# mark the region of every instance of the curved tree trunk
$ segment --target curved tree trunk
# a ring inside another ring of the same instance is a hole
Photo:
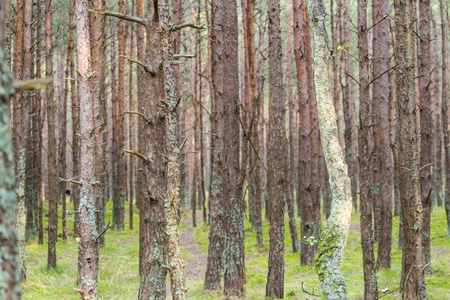
[[[313,40],[314,68],[314,81],[316,90],[317,108],[319,120],[319,126],[321,133],[321,140],[330,180],[331,189],[333,197],[330,216],[324,224],[318,247],[318,252],[315,260],[316,270],[319,276],[322,297],[329,299],[349,299],[345,282],[341,269],[344,248],[346,243],[349,230],[352,207],[352,201],[350,180],[339,142],[337,123],[337,118],[334,110],[331,86],[328,80],[328,70],[327,65],[329,53],[327,43],[327,33],[325,27],[325,10],[321,0],[310,1],[310,16]]]

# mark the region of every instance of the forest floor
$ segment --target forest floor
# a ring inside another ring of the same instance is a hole
[[[63,241],[60,234],[57,246],[58,267],[53,270],[47,269],[47,239],[44,240],[44,245],[38,245],[36,239],[29,241],[27,248],[27,282],[22,284],[23,292],[23,299],[80,299],[75,293],[77,273],[77,241],[74,235]],[[126,218],[126,230],[122,232],[107,231],[105,238],[105,247],[100,249],[99,299],[137,299],[139,284],[139,267],[138,214],[135,210],[134,219],[134,230],[129,230],[129,217]],[[188,212],[184,215],[181,226],[182,253],[186,263],[186,274],[189,299],[222,299],[222,292],[204,292],[203,287],[204,274],[206,267],[208,236],[209,227],[203,226],[200,211],[196,229],[191,227],[191,216]],[[433,272],[426,275],[427,288],[429,299],[450,299],[450,239],[447,235],[446,229],[445,212],[443,207],[438,207],[433,210],[431,223],[432,255],[432,266]],[[265,248],[257,249],[255,233],[251,232],[251,224],[245,221],[246,275],[246,299],[264,299],[267,273],[268,254],[269,224],[265,219],[263,225]],[[293,252],[287,219],[286,218],[285,285],[285,299],[318,299],[303,293],[302,284],[307,291],[318,294],[318,280],[314,268],[299,265],[299,254]],[[359,229],[359,214],[354,212],[348,241],[344,256],[343,270],[348,287],[351,299],[362,299],[364,286],[363,282],[362,259]],[[379,291],[395,291],[382,299],[400,299],[398,291],[401,271],[401,253],[398,249],[398,217],[394,217],[392,253],[392,269],[378,272]],[[112,201],[108,205],[107,221],[112,218]],[[69,233],[73,232],[73,222],[68,220]],[[169,275],[167,281],[168,296],[170,296]],[[301,222],[297,218],[297,230]],[[72,209],[68,201],[68,210]],[[58,230],[61,232],[61,224]]]

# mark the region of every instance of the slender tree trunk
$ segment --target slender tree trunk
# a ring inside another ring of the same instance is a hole
[[[57,185],[57,164],[56,153],[53,151],[47,151],[48,175],[47,198],[49,203],[48,220],[48,265],[51,269],[56,267],[56,252],[57,230],[58,202]],[[48,150],[57,148],[55,124],[56,118],[56,105],[54,101],[53,88],[53,84],[49,84],[46,89],[47,120]],[[46,17],[45,30],[46,70],[46,75],[49,77],[53,75],[53,66],[52,23],[52,0],[46,0],[45,5],[45,13]]]
[[[59,65],[58,80],[59,87],[58,90],[58,112],[59,130],[58,139],[59,137],[58,146],[58,177],[65,179],[66,177],[66,155],[67,141],[66,137],[67,129],[67,87],[65,84],[64,75],[67,79],[69,74],[68,75],[69,65],[64,66],[63,59],[64,59],[61,54]],[[62,206],[62,217],[61,221],[62,225],[62,233],[63,239],[67,239],[66,231],[66,185],[64,181],[60,181],[58,187],[58,199]],[[64,73],[65,66],[67,71]]]
[[[431,75],[432,70],[431,57],[431,13],[430,0],[420,0],[419,3],[419,35],[422,37],[419,40],[419,51],[418,55],[419,73],[420,123],[420,167],[419,172],[421,197],[424,209],[422,246],[423,244],[423,264],[429,266],[428,269],[431,270],[430,246],[430,229],[432,201],[432,175],[433,155],[434,151],[433,144],[433,105],[430,88],[432,88]]]
[[[211,110],[211,127],[213,150],[211,193],[210,196],[210,224],[207,265],[205,276],[204,288],[207,290],[219,290],[221,286],[221,278],[223,270],[224,228],[224,204],[223,200],[225,196],[223,193],[223,162],[220,158],[222,154],[223,148],[224,123],[222,106],[223,102],[222,92],[224,88],[223,83],[223,64],[222,60],[223,48],[223,36],[222,31],[218,29],[222,27],[223,22],[222,5],[222,1],[213,0],[211,3],[212,12],[211,19],[211,61],[212,65],[211,72],[211,78],[214,93]]]
[[[128,181],[130,193],[129,196],[129,226],[130,230],[133,230],[133,203],[135,196],[135,166],[136,162],[134,157],[131,156],[129,159],[129,176]],[[135,102],[133,92],[133,63],[129,61],[129,74],[128,95],[129,99],[128,104],[128,111],[136,111],[134,103]],[[128,139],[129,141],[129,149],[135,149],[135,119],[130,115],[128,115],[129,127]],[[134,38],[135,26],[133,23],[129,24],[130,32],[129,55],[134,57]],[[135,15],[135,0],[132,1],[131,15]]]
[[[280,4],[278,0],[269,0],[268,5],[268,19],[269,23],[268,27],[269,47],[269,132],[270,136],[269,153],[269,190],[271,202],[270,203],[270,244],[269,253],[268,274],[266,288],[266,297],[284,298],[284,225],[286,182],[286,158],[287,152],[285,132],[285,112],[284,97],[285,93],[283,81],[282,56],[281,30],[280,21]]]
[[[374,135],[375,140],[373,153],[377,153],[379,170],[379,181],[377,184],[380,190],[379,196],[375,196],[379,205],[380,210],[379,235],[378,255],[377,266],[381,268],[390,268],[391,264],[392,224],[392,199],[393,177],[393,164],[390,144],[389,103],[389,79],[384,73],[389,69],[389,24],[387,19],[383,20],[389,13],[389,4],[387,0],[372,1],[372,23],[376,24],[373,28],[373,48],[376,58],[372,60],[373,69],[372,73],[373,87],[373,102],[372,109],[377,129]],[[370,115],[370,110],[361,115],[360,120],[364,119],[364,126],[368,126],[372,122],[363,115]],[[366,152],[364,158],[361,155],[361,159],[367,159],[371,155]]]
[[[116,165],[116,177],[114,183],[113,227],[115,230],[122,231],[124,230],[124,216],[125,212],[124,208],[126,195],[125,166],[125,159],[123,150],[124,146],[124,122],[125,84],[125,80],[124,76],[125,72],[125,64],[123,56],[125,53],[125,41],[123,20],[119,19],[118,22],[118,72],[117,97],[115,102],[114,131],[115,146],[113,150],[114,156],[115,157],[114,162]],[[124,0],[119,0],[119,13],[124,13]]]
[[[95,125],[95,119],[93,111],[94,102],[92,90],[93,90],[91,60],[91,52],[89,24],[88,0],[76,0],[75,2],[77,37],[77,52],[79,76],[78,80],[79,84],[80,114],[80,137],[81,141],[80,158],[80,181],[82,185],[79,208],[80,216],[80,234],[81,240],[79,244],[79,269],[81,281],[81,295],[82,299],[98,299],[98,292],[97,288],[99,255],[97,244],[97,237],[99,233],[96,223],[96,211],[95,200],[99,191],[96,187],[95,172],[95,143],[96,135],[93,134]]]
[[[33,122],[33,138],[34,170],[34,187],[36,191],[36,197],[37,205],[35,213],[35,221],[37,221],[36,226],[38,230],[38,244],[43,245],[43,215],[42,208],[43,204],[42,187],[42,134],[42,125],[43,125],[41,109],[42,97],[41,91],[37,91],[36,95],[35,106]],[[36,66],[36,77],[41,78],[41,63],[42,65],[41,50],[42,24],[41,1],[36,1],[36,55],[37,59]]]
[[[446,31],[446,26],[444,15],[444,9],[443,0],[440,0],[441,23],[442,43],[442,58],[442,92],[441,96],[442,102],[442,110],[443,128],[445,156],[445,200],[444,204],[446,213],[447,221],[447,235],[450,235],[450,140],[449,136],[448,121],[449,113],[447,95],[448,95],[447,70],[447,61],[448,59],[446,53],[447,48]]]
[[[378,292],[374,250],[372,222],[371,184],[370,163],[371,156],[369,145],[369,132],[372,120],[370,112],[369,77],[368,28],[367,30],[367,0],[358,0],[358,48],[359,54],[360,112],[359,136],[358,136],[360,172],[360,209],[361,237],[364,277],[364,298],[369,300],[374,299],[378,299]],[[376,103],[381,106],[385,103]],[[381,102],[388,99],[380,99]]]
[[[327,45],[327,35],[325,27],[325,10],[320,0],[310,1],[310,16],[313,40],[312,46],[314,55],[314,81],[316,89],[317,108],[321,133],[321,141],[330,178],[330,183],[333,197],[330,216],[324,224],[318,247],[318,252],[315,260],[316,270],[319,276],[321,293],[325,299],[349,299],[346,286],[341,269],[343,252],[347,239],[350,223],[352,207],[351,187],[346,164],[340,147],[337,126],[337,120],[334,109],[332,92],[327,73],[327,64],[329,52]]]
[[[417,299],[418,293],[425,289],[422,260],[422,227],[423,211],[421,203],[419,180],[418,155],[418,142],[416,138],[418,134],[416,120],[416,106],[414,76],[414,61],[410,61],[413,45],[412,26],[414,22],[411,13],[409,0],[394,0],[396,27],[395,25],[396,38],[394,52],[397,66],[396,70],[397,80],[397,107],[399,114],[399,163],[400,188],[404,243],[402,257],[402,274],[400,286],[403,292],[402,299]]]
[[[295,216],[294,193],[294,171],[295,167],[294,142],[294,130],[295,126],[293,98],[294,98],[292,83],[292,49],[291,34],[289,31],[286,44],[285,65],[286,66],[285,81],[288,92],[289,125],[289,152],[286,156],[286,184],[285,182],[286,190],[286,199],[289,218],[289,227],[294,254],[299,251],[299,244]],[[289,14],[287,18],[289,25],[291,22],[291,17]]]
[[[225,203],[225,239],[224,294],[226,296],[242,296],[244,293],[245,271],[244,232],[244,214],[242,196],[242,188],[241,181],[235,179],[240,178],[239,153],[240,146],[239,137],[239,105],[238,38],[237,7],[236,1],[228,0],[219,0],[223,8],[223,24],[222,28],[224,37],[223,42],[223,90],[224,128],[223,143],[224,145],[222,159],[224,168],[223,173],[223,191],[226,196]]]

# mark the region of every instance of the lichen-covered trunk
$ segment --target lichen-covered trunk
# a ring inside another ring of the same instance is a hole
[[[322,297],[328,299],[349,299],[346,284],[341,269],[344,248],[346,243],[349,230],[352,207],[352,201],[350,180],[339,142],[336,114],[334,110],[331,86],[328,80],[327,62],[329,55],[327,43],[327,33],[325,27],[325,11],[322,1],[315,0],[310,2],[309,10],[313,40],[312,45],[314,57],[314,80],[322,146],[329,175],[332,194],[333,195],[330,216],[324,224],[321,235],[315,260],[316,270],[319,276]]]
[[[223,8],[223,24],[222,28],[224,37],[223,42],[223,83],[224,87],[223,91],[224,127],[223,143],[224,145],[222,157],[223,163],[223,190],[225,197],[224,201],[225,205],[225,241],[224,292],[225,296],[242,296],[244,293],[245,271],[244,232],[244,213],[242,197],[242,182],[237,180],[240,176],[239,151],[240,147],[239,134],[239,94],[238,37],[237,3],[233,0],[219,0]]]
[[[377,124],[374,134],[374,146],[373,153],[377,153],[378,158],[379,178],[379,182],[377,182],[380,192],[375,196],[376,200],[379,204],[379,212],[380,220],[379,224],[378,251],[378,255],[377,266],[383,268],[390,268],[391,264],[392,222],[392,199],[393,177],[393,166],[390,142],[389,105],[389,78],[382,73],[387,71],[389,67],[389,24],[387,19],[383,20],[389,13],[389,4],[387,0],[372,1],[372,23],[376,24],[373,28],[373,51],[378,59],[372,60],[373,98],[372,100],[373,122]],[[364,115],[370,115],[370,111],[366,111]],[[365,117],[361,114],[360,120]],[[368,122],[365,126],[371,123],[369,119]]]
[[[223,88],[223,65],[222,58],[223,48],[222,44],[223,38],[222,31],[216,29],[222,27],[222,2],[213,0],[211,3],[212,12],[211,19],[211,61],[212,65],[211,72],[211,77],[213,89],[213,98],[211,110],[211,127],[213,147],[213,153],[210,204],[210,224],[207,265],[205,276],[204,288],[207,290],[219,290],[221,286],[221,279],[223,268],[224,230],[223,226],[224,220],[224,207],[223,180],[222,173],[223,167],[221,157],[223,149],[223,112],[222,108],[223,100],[222,94]]]
[[[15,226],[16,205],[15,180],[14,167],[13,169],[14,159],[12,149],[10,132],[9,113],[10,105],[9,98],[15,93],[11,86],[12,82],[12,78],[5,55],[3,51],[3,41],[4,1],[0,5],[0,135],[2,139],[0,146],[0,172],[2,175],[0,179],[0,252],[1,257],[0,264],[0,298],[7,300],[17,300],[21,299],[20,277],[21,271],[19,267],[18,235]]]
[[[56,267],[56,253],[58,205],[58,193],[57,164],[56,151],[47,151],[48,174],[47,199],[49,204],[48,217],[48,265],[51,269]],[[48,143],[48,149],[57,149],[56,132],[55,124],[56,120],[56,105],[54,99],[54,93],[53,84],[49,84],[46,88],[47,125]],[[53,37],[52,30],[52,0],[46,0],[45,5],[45,41],[46,63],[46,76],[53,76],[53,48],[52,41]]]
[[[285,112],[284,97],[285,93],[283,81],[281,32],[280,21],[280,2],[277,0],[268,0],[268,28],[269,50],[269,133],[270,137],[269,152],[269,161],[268,168],[270,201],[270,241],[267,282],[266,287],[266,297],[280,298],[284,298],[284,236],[285,230],[284,223],[286,188],[286,163],[287,149],[285,133]]]
[[[82,299],[90,300],[98,299],[98,270],[99,256],[97,243],[97,239],[99,232],[97,226],[97,210],[95,204],[95,200],[97,197],[98,190],[96,186],[99,182],[95,175],[95,140],[96,136],[94,132],[95,123],[93,111],[94,102],[92,90],[93,90],[92,78],[90,34],[89,27],[89,10],[88,0],[75,0],[77,39],[77,52],[79,76],[78,79],[79,86],[80,124],[80,181],[82,185],[81,189],[79,206],[80,222],[80,226],[79,259],[79,275],[81,287],[80,292]]]
[[[115,108],[114,121],[114,147],[113,151],[114,159],[113,163],[116,164],[116,175],[113,188],[114,197],[113,200],[113,229],[119,231],[124,231],[125,201],[126,196],[125,165],[125,159],[123,150],[124,146],[124,124],[125,85],[125,63],[123,55],[125,55],[125,41],[123,20],[119,19],[118,22],[118,29],[117,33],[118,37],[118,70],[117,97],[114,104]],[[119,0],[119,13],[124,13],[124,0]]]
[[[420,157],[419,172],[421,197],[424,209],[423,216],[423,233],[422,240],[424,265],[428,265],[428,269],[431,270],[430,249],[430,229],[432,201],[432,171],[434,147],[433,140],[433,104],[431,96],[431,90],[432,86],[431,77],[432,68],[431,57],[431,13],[430,0],[419,0],[419,33],[420,37],[419,42],[418,60],[419,66],[419,88],[420,110]],[[434,136],[435,140],[438,137]]]
[[[165,228],[168,262],[171,281],[172,298],[175,300],[181,300],[185,299],[186,290],[185,267],[181,253],[180,236],[178,225],[178,215],[177,211],[179,203],[180,173],[179,175],[180,163],[179,159],[180,151],[178,141],[178,124],[176,108],[178,102],[177,96],[174,92],[174,71],[173,64],[174,54],[172,49],[173,45],[171,33],[170,29],[172,25],[169,9],[169,5],[167,0],[161,0],[158,4],[159,25],[158,32],[161,48],[163,80],[163,88],[165,102],[163,108],[164,112],[165,130],[166,139],[165,144],[167,157],[166,172],[166,181],[167,193],[164,199]]]
[[[399,182],[401,202],[401,211],[403,226],[403,234],[402,273],[400,287],[403,292],[402,299],[418,299],[418,293],[426,292],[425,287],[422,259],[422,230],[423,210],[421,202],[419,180],[418,141],[417,136],[419,135],[416,120],[417,105],[415,95],[415,86],[414,79],[415,73],[414,60],[411,61],[413,44],[413,30],[414,18],[411,13],[409,0],[394,0],[396,25],[395,30],[396,36],[394,53],[397,66],[396,70],[397,82],[396,94],[397,98],[397,107],[399,114],[398,126],[399,146]]]
[[[442,57],[441,55],[442,63],[442,91],[441,95],[442,103],[442,121],[444,139],[445,159],[444,158],[445,166],[445,185],[444,204],[446,213],[447,221],[447,235],[450,235],[450,142],[448,126],[448,119],[449,113],[447,95],[448,95],[447,70],[447,60],[448,60],[446,52],[447,45],[445,25],[444,9],[444,5],[443,0],[440,0],[441,25],[442,41]]]
[[[371,156],[369,145],[369,134],[371,123],[369,84],[370,77],[368,45],[367,14],[367,1],[363,0],[358,0],[358,41],[359,63],[359,73],[360,115],[360,119],[358,135],[360,174],[360,213],[361,237],[364,277],[364,299],[378,299],[377,279],[375,262],[374,245],[373,241],[374,235],[372,224],[372,208],[370,164]],[[377,103],[377,105],[382,105],[382,103]],[[379,99],[382,101],[388,99]]]

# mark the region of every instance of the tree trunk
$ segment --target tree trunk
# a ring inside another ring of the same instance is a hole
[[[401,205],[403,228],[404,243],[402,257],[402,274],[400,287],[403,292],[402,299],[417,299],[419,288],[422,293],[425,288],[422,261],[422,225],[423,211],[421,203],[419,180],[418,155],[418,134],[416,120],[416,106],[414,78],[415,73],[413,63],[407,58],[411,58],[413,44],[412,27],[414,19],[411,15],[410,4],[408,0],[394,0],[396,24],[395,28],[396,36],[394,53],[397,66],[396,70],[397,80],[397,108],[399,112],[399,159],[399,169]]]
[[[67,141],[66,137],[67,129],[67,86],[65,82],[64,77],[68,78],[69,65],[64,66],[63,59],[64,59],[61,54],[59,65],[58,76],[58,82],[59,86],[58,91],[58,114],[59,128],[58,139],[59,137],[58,146],[58,177],[64,179],[66,178],[66,155]],[[62,233],[63,239],[67,239],[66,216],[66,185],[64,181],[60,181],[58,187],[58,199],[62,206]],[[67,71],[63,72],[65,67]]]
[[[118,21],[118,64],[118,84],[117,97],[114,104],[115,108],[114,123],[114,132],[115,146],[113,150],[114,156],[115,157],[114,162],[116,165],[116,177],[114,182],[113,217],[113,229],[119,231],[124,231],[124,216],[125,212],[124,208],[126,195],[125,166],[125,159],[123,150],[124,146],[124,112],[125,114],[124,105],[125,101],[124,97],[125,93],[125,80],[124,76],[125,72],[125,64],[123,56],[125,52],[124,21],[120,19]],[[119,0],[119,13],[124,13],[124,0]]]
[[[98,277],[98,263],[99,257],[97,243],[97,238],[99,233],[96,223],[96,210],[95,201],[98,191],[96,187],[97,183],[95,177],[95,134],[93,134],[95,125],[93,110],[94,102],[92,91],[93,90],[91,61],[91,52],[89,25],[89,6],[87,0],[76,0],[75,4],[77,37],[77,52],[79,76],[80,122],[80,137],[81,141],[80,158],[80,181],[82,185],[79,208],[80,214],[80,234],[81,240],[79,244],[79,269],[81,281],[81,295],[82,299],[98,299],[97,283]]]
[[[142,113],[154,122],[144,122],[142,138],[143,148],[139,150],[144,152],[149,161],[143,164],[144,185],[139,203],[140,219],[140,273],[141,277],[139,293],[139,299],[165,299],[166,293],[166,281],[167,270],[165,266],[167,259],[167,249],[165,244],[164,230],[165,222],[164,199],[168,197],[167,192],[164,154],[166,154],[165,145],[167,137],[165,131],[164,108],[160,105],[164,99],[164,91],[163,74],[157,67],[161,62],[162,58],[160,41],[157,34],[159,24],[158,7],[154,7],[151,2],[147,3],[147,33],[146,56],[145,60],[156,72],[154,77],[148,73],[144,73],[146,85],[145,93],[147,101],[143,100],[143,106],[139,106]],[[138,2],[139,14],[141,16],[141,8]]]
[[[48,265],[51,269],[56,267],[56,255],[57,227],[58,215],[57,211],[58,207],[58,197],[57,162],[56,153],[49,149],[56,149],[57,145],[55,132],[56,110],[56,105],[54,101],[53,88],[53,84],[49,84],[46,89],[47,121],[48,147],[47,150],[48,175],[47,198],[49,203],[48,218]],[[46,74],[48,78],[53,75],[53,67],[52,22],[52,0],[46,0],[45,5],[45,13],[46,17],[45,30],[46,69]]]
[[[424,209],[422,245],[423,245],[423,264],[429,266],[428,269],[431,270],[430,249],[430,230],[432,199],[432,175],[433,155],[434,151],[433,144],[433,105],[430,88],[432,88],[431,75],[432,70],[431,59],[431,17],[430,13],[431,9],[429,0],[420,0],[419,3],[419,34],[421,38],[419,41],[419,51],[418,55],[419,73],[420,122],[420,157],[419,172],[421,197]]]
[[[447,46],[445,25],[444,10],[443,0],[440,0],[441,21],[442,43],[442,92],[441,96],[442,102],[442,113],[444,142],[445,156],[445,196],[445,202],[444,204],[446,213],[447,221],[447,235],[450,235],[450,142],[448,126],[448,118],[449,116],[447,94],[448,96],[447,69],[447,61],[446,50]]]
[[[223,26],[222,28],[224,37],[223,44],[223,99],[224,118],[223,153],[222,157],[223,161],[223,190],[225,195],[225,242],[224,291],[224,296],[242,296],[244,293],[245,271],[244,234],[244,214],[242,196],[242,188],[241,181],[236,178],[240,178],[239,153],[240,146],[239,135],[239,95],[238,40],[237,2],[228,0],[219,0],[223,8]]]
[[[379,181],[377,185],[380,191],[376,197],[376,201],[379,202],[380,216],[379,228],[380,232],[378,239],[379,243],[378,248],[378,255],[377,266],[381,268],[390,268],[391,264],[392,224],[392,199],[393,177],[393,166],[390,142],[389,105],[389,79],[384,73],[389,69],[389,24],[387,19],[383,20],[389,13],[389,4],[387,0],[372,1],[372,23],[376,24],[373,28],[373,48],[376,58],[372,60],[373,96],[372,102],[373,118],[373,123],[376,123],[377,130],[374,133],[375,140],[373,153],[377,153],[379,173]],[[371,122],[361,114],[360,120],[366,119],[364,126],[368,126]],[[367,151],[362,159],[367,159],[371,156]],[[371,111],[367,111],[363,114],[369,115]]]
[[[314,81],[316,89],[317,108],[319,119],[322,146],[330,178],[330,183],[333,197],[330,216],[324,224],[322,233],[319,243],[317,256],[315,260],[316,270],[319,276],[321,293],[327,299],[349,299],[344,279],[341,270],[343,252],[347,239],[350,223],[352,207],[352,201],[350,181],[346,164],[340,147],[337,126],[337,121],[333,103],[333,97],[328,77],[327,63],[329,53],[327,45],[327,35],[325,27],[325,10],[320,0],[310,1],[310,18],[312,27],[314,62]]]
[[[0,178],[0,188],[2,195],[2,201],[0,201],[0,224],[2,228],[0,237],[2,242],[1,253],[2,258],[0,272],[0,293],[5,300],[17,300],[21,299],[20,277],[21,272],[19,264],[18,234],[15,228],[16,205],[15,205],[17,197],[15,191],[14,157],[13,156],[9,127],[9,116],[10,104],[9,99],[14,93],[12,86],[12,76],[3,50],[4,44],[4,31],[3,27],[4,21],[4,2],[0,2],[0,7],[0,107],[0,135],[2,138],[2,143],[0,143],[0,152],[2,159],[0,166],[0,172],[2,175]]]
[[[368,31],[367,26],[367,0],[358,0],[358,45],[359,55],[360,111],[359,138],[358,143],[359,147],[360,177],[360,209],[361,237],[364,277],[364,298],[369,300],[374,299],[378,299],[377,279],[376,272],[372,223],[371,180],[370,167],[370,163],[371,155],[369,145],[369,132],[372,120],[370,112],[369,77]],[[377,105],[384,105],[384,103],[377,103]],[[381,101],[388,100],[381,98],[379,94]]]
[[[270,137],[269,152],[269,163],[268,168],[270,201],[270,241],[267,284],[266,285],[266,297],[280,298],[284,298],[284,225],[286,182],[286,158],[287,152],[285,132],[285,112],[284,97],[285,93],[283,81],[281,32],[280,21],[280,4],[278,0],[269,0],[268,5],[268,20],[269,56],[269,133]]]
[[[294,254],[299,251],[299,246],[295,215],[294,195],[295,163],[294,136],[295,138],[294,130],[295,126],[294,109],[294,99],[292,80],[292,40],[290,32],[288,34],[286,45],[286,52],[284,61],[286,68],[285,81],[288,92],[288,98],[289,120],[288,126],[289,130],[289,150],[288,155],[286,155],[286,195],[286,201],[289,218],[289,227]],[[287,15],[288,24],[291,24],[291,16]]]
[[[223,64],[222,60],[223,48],[223,38],[222,31],[215,28],[222,28],[223,21],[222,6],[222,1],[213,0],[211,3],[212,12],[211,19],[211,61],[212,65],[211,72],[211,77],[214,94],[212,98],[211,117],[211,127],[213,148],[212,175],[210,202],[210,224],[207,265],[204,287],[207,290],[219,290],[221,286],[221,277],[223,270],[224,228],[224,205],[223,200],[225,196],[223,193],[223,162],[220,158],[223,150],[223,139],[224,131],[223,112],[222,107],[223,101],[222,92],[224,88],[223,83]]]

